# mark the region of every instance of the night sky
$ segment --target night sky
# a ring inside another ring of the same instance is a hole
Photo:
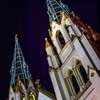
[[[53,91],[50,79],[48,73],[48,66],[46,58],[45,45],[44,38],[49,36],[47,31],[49,27],[49,21],[48,16],[46,12],[47,11],[46,0],[3,0],[1,1],[0,2],[0,100],[6,100],[8,96],[9,85],[10,81],[10,75],[9,71],[10,71],[13,54],[14,48],[14,37],[17,32],[21,33],[20,34],[19,39],[22,50],[26,61],[29,66],[30,73],[32,74],[33,81],[37,80],[35,79],[40,79],[41,81],[42,87],[46,88],[48,91],[53,92]],[[64,3],[68,4],[70,9],[74,11],[80,16],[82,20],[88,23],[95,29],[100,32],[99,25],[99,13],[98,9],[99,4],[97,0],[63,0]]]

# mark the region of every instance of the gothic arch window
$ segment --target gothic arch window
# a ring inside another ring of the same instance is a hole
[[[76,63],[78,67],[78,70],[85,84],[86,82],[87,84],[88,79],[89,81],[87,73],[84,67],[81,62],[82,61],[77,60],[77,63]]]
[[[71,76],[71,81],[73,86],[76,93],[77,94],[80,90],[79,86],[76,79],[74,75]]]
[[[62,49],[65,45],[65,41],[63,37],[61,32],[59,31],[57,31],[57,34],[56,37],[59,45]]]
[[[30,90],[29,95],[29,100],[35,100],[35,96]]]
[[[74,35],[72,34],[70,35],[69,27],[70,29],[71,27],[71,29],[74,34],[74,31],[71,25],[68,25],[68,27],[65,23],[64,27],[66,30],[69,37],[69,38],[73,40],[74,39]]]
[[[70,95],[76,95],[80,90],[80,88],[76,79],[74,75],[73,76],[73,71],[71,70],[69,71],[69,75],[67,79],[71,81],[68,83],[67,84],[70,89],[70,91],[68,91],[72,94]],[[74,92],[73,93],[73,91],[74,91]]]
[[[80,64],[79,71],[80,73],[84,82],[87,83],[88,79],[88,76],[83,66],[81,65]]]

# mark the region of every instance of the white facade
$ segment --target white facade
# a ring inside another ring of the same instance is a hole
[[[36,91],[31,80],[30,80],[28,84],[27,89],[21,81],[19,81],[15,87],[11,86],[10,87],[8,100],[28,100],[33,99],[31,100],[36,100]]]
[[[40,90],[38,93],[38,99],[36,100],[56,100],[55,97],[51,96],[49,95],[51,94],[46,93],[48,91],[45,91],[45,93],[43,93],[43,91]]]
[[[52,100],[52,99],[40,92],[39,91],[38,100]]]
[[[47,58],[50,70],[49,71],[50,76],[54,89],[57,100],[100,100],[100,90],[99,86],[100,82],[100,77],[98,73],[97,73],[100,69],[100,60],[89,42],[85,36],[82,31],[80,31],[78,27],[72,21],[69,16],[67,16],[64,12],[61,14],[62,18],[60,23],[55,22],[57,21],[52,21],[51,24],[51,28],[49,31],[51,35],[50,35],[53,45],[52,47],[49,43],[47,39],[46,40],[46,46]],[[53,50],[53,46],[54,46],[55,49],[57,53]],[[61,61],[61,65],[60,63]]]

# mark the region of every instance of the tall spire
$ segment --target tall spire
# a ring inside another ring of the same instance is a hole
[[[20,45],[18,41],[18,35],[16,35],[15,38],[15,43],[14,54],[12,64],[11,71],[10,69],[11,77],[11,85],[15,85],[15,84],[18,79],[18,76],[24,84],[26,84],[26,80],[32,79],[31,78],[31,76],[29,72],[28,66],[25,61],[22,51],[20,47]]]
[[[67,14],[69,14],[70,11],[67,5],[66,5],[60,1],[58,2],[55,0],[46,0],[47,2],[46,1],[48,10],[47,12],[49,16],[50,21],[53,20],[55,20],[59,22],[61,17],[61,13],[60,15],[61,11],[63,11]]]

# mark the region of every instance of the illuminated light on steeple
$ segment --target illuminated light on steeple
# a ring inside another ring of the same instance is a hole
[[[67,5],[61,2],[62,1],[57,2],[56,0],[47,0],[47,3],[46,1],[48,10],[47,12],[49,16],[49,20],[51,21],[54,20],[60,22],[61,16],[60,12],[61,13],[63,10],[68,16],[70,12],[70,11]]]
[[[13,59],[12,63],[11,72],[10,70],[11,74],[11,85],[15,85],[15,84],[18,79],[19,76],[21,80],[24,84],[26,84],[25,80],[30,80],[31,79],[31,75],[29,71],[28,66],[25,61],[22,51],[20,45],[18,41],[18,34],[16,34],[15,39],[15,46]]]

